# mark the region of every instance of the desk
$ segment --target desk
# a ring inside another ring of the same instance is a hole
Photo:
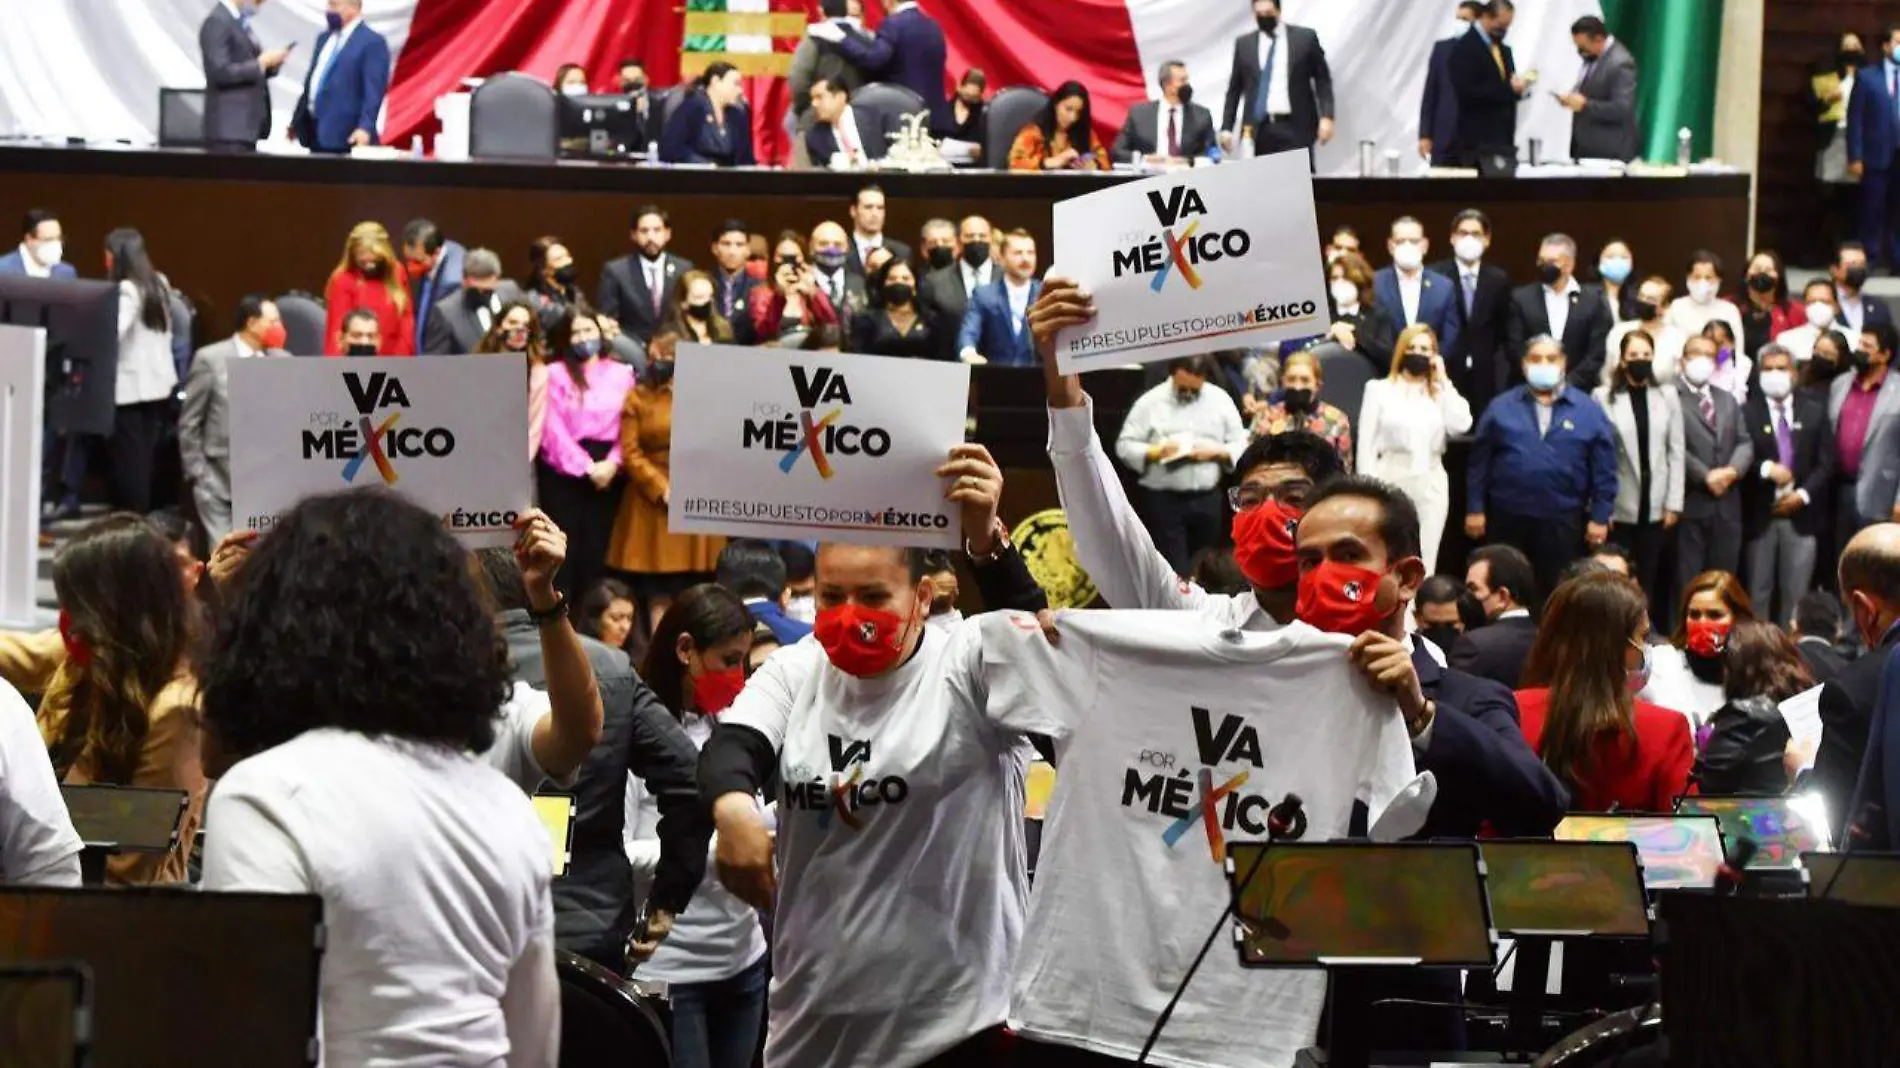
[[[525,273],[528,244],[546,233],[562,237],[578,261],[582,286],[591,294],[605,261],[628,253],[631,210],[655,202],[671,212],[675,252],[706,264],[719,222],[733,216],[769,237],[786,228],[806,233],[823,218],[848,222],[846,210],[859,186],[874,180],[890,197],[889,233],[913,245],[925,220],[981,212],[1000,228],[1024,227],[1037,237],[1047,266],[1051,203],[1129,179],[1124,175],[991,173],[857,175],[759,169],[701,170],[566,161],[530,163],[211,155],[192,150],[99,150],[0,144],[0,201],[12,218],[37,205],[61,212],[69,257],[85,275],[99,274],[102,239],[115,226],[134,226],[144,233],[156,265],[199,304],[202,343],[225,335],[236,300],[252,291],[321,290],[352,224],[375,218],[395,232],[410,218],[429,217],[456,241],[497,251],[510,277]],[[1393,217],[1416,214],[1433,242],[1429,259],[1448,256],[1449,217],[1462,207],[1479,206],[1495,221],[1494,259],[1528,282],[1540,236],[1559,229],[1578,240],[1580,268],[1594,264],[1597,249],[1613,236],[1631,240],[1639,269],[1677,278],[1693,249],[1712,248],[1737,273],[1744,260],[1750,210],[1748,176],[1734,175],[1667,179],[1315,179],[1321,227],[1349,224],[1361,232],[1375,265],[1384,263],[1383,236]]]

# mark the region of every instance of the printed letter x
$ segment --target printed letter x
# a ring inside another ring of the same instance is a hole
[[[1199,776],[1200,811],[1198,815],[1206,830],[1212,858],[1218,863],[1225,860],[1224,836],[1220,826],[1218,811],[1220,801],[1247,781],[1249,773],[1244,771],[1217,788],[1212,787],[1211,769],[1201,768]],[[1172,848],[1195,822],[1196,814],[1191,813],[1176,820],[1163,834],[1164,843]]]
[[[342,474],[346,482],[352,482],[366,457],[373,461],[386,484],[394,484],[399,477],[387,458],[381,442],[402,414],[398,411],[391,414],[379,427],[372,430],[369,418],[365,416],[361,421],[361,432],[364,438],[364,443],[357,454],[346,465]]]
[[[1173,268],[1178,266],[1184,279],[1191,288],[1199,289],[1201,280],[1188,261],[1184,246],[1192,237],[1199,224],[1198,219],[1177,238],[1172,231],[1164,231],[1164,238],[1170,254],[1170,261],[1156,275],[1150,289],[1157,293],[1161,291],[1168,275]]]
[[[833,411],[814,424],[809,409],[801,414],[804,436],[797,445],[784,456],[779,465],[782,472],[789,473],[802,451],[809,451],[822,478],[827,479],[832,477],[833,472],[821,447],[819,431],[833,423],[842,415],[842,408]]]

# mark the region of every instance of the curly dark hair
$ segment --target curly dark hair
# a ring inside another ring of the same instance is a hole
[[[356,490],[306,499],[291,509],[258,545],[235,579],[200,674],[204,722],[223,751],[239,759],[291,740],[307,730],[326,727],[443,744],[480,753],[494,745],[497,712],[510,691],[509,671],[499,634],[470,574],[467,553],[443,528],[438,517],[384,490]]]

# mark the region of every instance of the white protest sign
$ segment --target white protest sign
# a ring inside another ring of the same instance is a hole
[[[1095,321],[1057,334],[1057,364],[1064,374],[1237,348],[1255,347],[1323,333],[1329,323],[1326,291],[1307,152],[1296,151],[1125,183],[1054,204],[1055,272],[1074,279],[1091,293],[1098,312]]]
[[[677,359],[670,459],[669,529],[676,533],[723,534],[743,537],[809,538],[877,544],[953,548],[962,544],[957,506],[943,499],[945,485],[933,472],[964,439],[970,371],[964,364],[833,353],[682,344]]]
[[[365,487],[386,487],[441,516],[445,527],[473,548],[511,545],[513,518],[532,505],[532,484],[527,449],[527,369],[521,355],[487,355],[446,359],[234,359],[230,365],[230,456],[234,529],[268,530],[293,504],[308,496]]]

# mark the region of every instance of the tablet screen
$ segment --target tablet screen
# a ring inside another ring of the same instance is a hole
[[[61,791],[76,831],[87,845],[111,845],[120,851],[139,852],[165,852],[171,849],[185,806],[186,792],[177,790],[90,785],[61,785]]]
[[[1900,907],[1900,856],[1890,854],[1856,853],[1849,854],[1802,854],[1801,861],[1807,870],[1809,897],[1858,905],[1893,908]]]
[[[1553,835],[1558,841],[1599,841],[1630,842],[1636,845],[1642,861],[1646,888],[1651,891],[1679,889],[1712,890],[1725,856],[1718,820],[1710,816],[1628,815],[1570,815],[1560,822]]]
[[[571,858],[571,838],[573,818],[576,806],[575,799],[568,795],[535,795],[532,799],[535,810],[547,831],[550,839],[552,872],[555,877],[561,877],[567,873]]]
[[[1494,943],[1475,844],[1399,844],[1327,843],[1293,844],[1231,843],[1228,848],[1230,877],[1243,880],[1265,848],[1266,855],[1253,879],[1238,887],[1237,917],[1242,962],[1251,965],[1303,965],[1408,961],[1431,965],[1490,966]]]
[[[1686,796],[1679,799],[1677,810],[1680,815],[1712,815],[1718,819],[1725,841],[1732,843],[1744,838],[1753,840],[1759,848],[1746,867],[1752,869],[1792,869],[1798,866],[1801,853],[1827,851],[1828,839],[1824,822],[1814,813],[1805,811],[1800,799],[1788,797],[1710,797]]]
[[[1616,937],[1640,937],[1649,934],[1647,906],[1636,846],[1625,842],[1490,841],[1481,844],[1494,925],[1502,935],[1590,935]]]

